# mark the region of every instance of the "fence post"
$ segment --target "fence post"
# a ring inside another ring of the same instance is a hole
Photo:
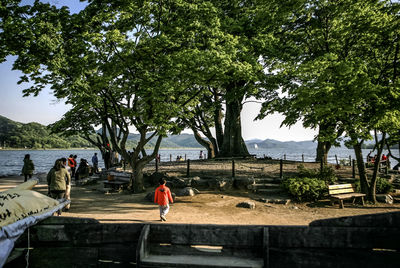
[[[338,158],[336,154],[335,155],[336,165],[339,165]]]
[[[232,160],[232,178],[236,177],[235,176],[235,162],[233,158]]]
[[[388,173],[388,171],[390,167],[389,166],[390,164],[388,158],[384,161],[386,162],[385,165],[385,172],[386,176]]]
[[[353,158],[352,163],[352,178],[355,178],[356,177],[355,166],[355,161]]]
[[[188,159],[187,162],[187,177],[191,176],[190,175],[190,159]]]
[[[302,161],[304,164],[304,154],[302,154]]]
[[[283,176],[283,161],[284,160],[280,159],[280,177],[282,180]]]

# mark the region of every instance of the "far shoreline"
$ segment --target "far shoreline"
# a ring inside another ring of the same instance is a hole
[[[51,148],[45,149],[25,148],[0,148],[0,151],[37,151],[64,150],[100,150],[97,148],[88,147],[86,148]],[[205,150],[204,148],[200,147],[166,147],[164,148],[160,148],[159,151],[162,150]],[[155,148],[153,148],[145,148],[145,150],[151,150]]]

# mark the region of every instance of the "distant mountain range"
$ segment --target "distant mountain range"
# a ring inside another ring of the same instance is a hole
[[[62,137],[56,134],[50,134],[50,130],[45,126],[35,122],[26,124],[13,121],[0,115],[0,147],[11,148],[43,149],[62,148],[80,148],[91,147],[90,143],[81,137],[77,135],[69,137]]]
[[[317,144],[316,142],[312,141],[288,141],[284,142],[271,139],[262,140],[256,139],[254,140],[250,140],[245,142],[248,148],[270,149],[275,148],[281,148],[297,150],[297,149],[310,148],[316,148]]]
[[[26,124],[13,121],[0,115],[0,147],[15,148],[30,148],[39,149],[43,148],[47,149],[54,148],[70,148],[91,147],[93,146],[80,136],[65,137],[55,134],[51,134],[47,127],[38,123],[28,123]],[[255,147],[263,149],[276,148],[301,149],[302,148],[312,148],[316,147],[316,142],[310,141],[302,141],[298,142],[292,141],[285,142],[269,139],[264,140],[258,139],[252,139],[245,142],[248,148],[255,148]],[[163,139],[161,146],[161,148],[201,148],[201,146],[195,139],[193,134],[186,134],[185,133],[178,135],[172,135]],[[139,138],[139,134],[131,133],[127,142],[127,148],[133,147],[137,142]],[[155,141],[148,144],[148,148],[154,146]]]

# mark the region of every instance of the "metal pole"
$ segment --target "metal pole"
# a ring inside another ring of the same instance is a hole
[[[304,164],[304,154],[302,154],[302,161]]]
[[[170,162],[172,162],[172,154],[170,154]]]
[[[283,176],[283,161],[284,160],[280,159],[280,177],[282,180]]]

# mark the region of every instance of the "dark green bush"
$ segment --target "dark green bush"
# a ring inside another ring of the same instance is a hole
[[[384,178],[379,177],[377,178],[376,187],[376,193],[379,194],[385,194],[391,192],[393,190],[393,186],[388,180]]]
[[[384,194],[389,193],[393,190],[393,186],[388,180],[384,178],[378,177],[376,183],[376,194]],[[361,190],[360,182],[359,180],[355,182],[356,189],[359,193]]]
[[[282,183],[282,187],[293,197],[298,201],[315,201],[322,198],[326,194],[328,190],[326,183],[322,180],[318,178],[309,178],[305,177],[303,178],[291,178],[285,179]]]
[[[305,168],[303,164],[300,164],[297,168],[298,172],[298,176],[301,178],[318,178],[322,180],[327,184],[334,184],[337,180],[337,178],[335,172],[333,168],[329,166],[324,166],[322,170],[322,173],[320,169],[311,169]]]

